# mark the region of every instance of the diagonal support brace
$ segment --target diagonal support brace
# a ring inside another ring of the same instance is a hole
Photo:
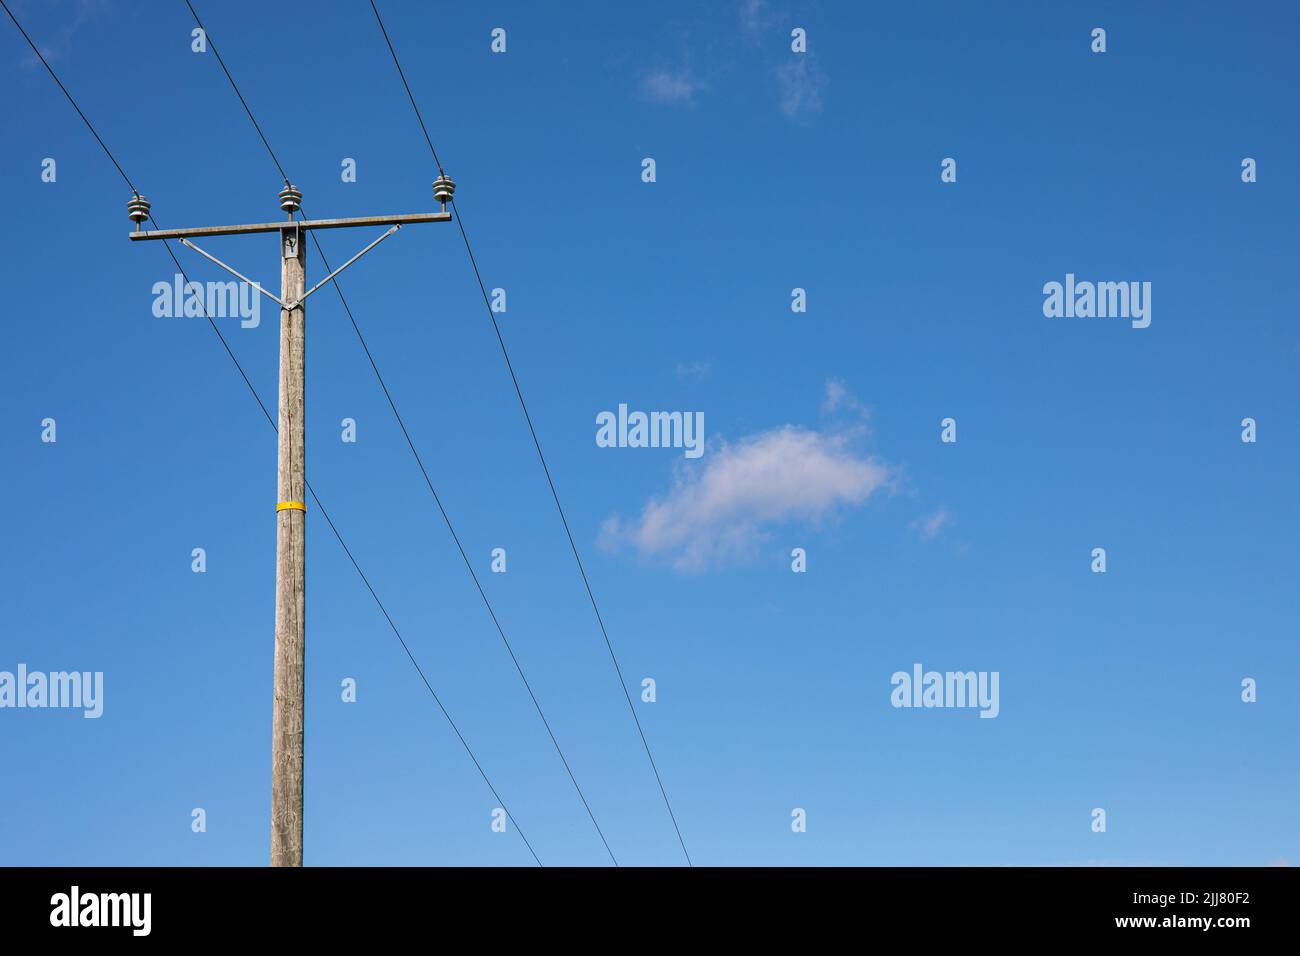
[[[328,275],[294,302],[283,307],[289,310],[296,308],[304,302],[306,298],[331,281],[339,274],[377,245],[400,229],[400,224],[394,224],[389,229]]]
[[[284,310],[291,311],[301,305],[309,296],[322,287],[376,246],[401,228],[401,224],[395,224],[305,293],[303,296],[291,303],[286,303],[254,281],[250,279],[199,247],[187,238],[179,238],[179,242],[195,251],[223,269],[251,286],[278,304]]]
[[[192,249],[233,275],[240,279],[271,299],[283,308],[288,308],[281,299],[264,288],[258,283],[248,278],[199,247],[187,238],[181,238],[177,241]]]

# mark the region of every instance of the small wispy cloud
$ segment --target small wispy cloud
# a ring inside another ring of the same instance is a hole
[[[647,502],[638,518],[627,523],[615,517],[605,520],[600,544],[608,550],[630,548],[644,557],[667,559],[676,571],[697,572],[752,557],[778,524],[796,521],[817,525],[843,508],[857,505],[891,485],[893,472],[886,464],[853,450],[851,436],[786,425],[711,448],[700,465],[679,467],[670,491]]]
[[[109,10],[107,0],[47,0],[47,7],[58,10],[62,24],[51,39],[47,37],[46,42],[37,44],[42,56],[48,61],[55,62],[65,58],[70,49],[72,39],[88,24]],[[40,61],[35,54],[28,52],[19,63],[23,69],[41,69]]]
[[[644,74],[641,81],[641,94],[648,100],[662,104],[691,104],[698,93],[707,88],[704,81],[694,76],[688,68],[681,67],[676,69],[655,69]]]
[[[911,523],[911,527],[918,532],[927,540],[934,540],[944,528],[952,522],[952,515],[945,507],[941,507],[932,514],[917,519]]]
[[[739,15],[742,33],[749,39],[755,38],[768,27],[773,19],[766,0],[741,0],[739,7]]]
[[[823,414],[832,414],[840,412],[850,412],[865,418],[869,415],[869,410],[855,397],[842,380],[836,379],[828,379],[825,385],[824,396],[821,408]]]
[[[679,362],[676,367],[676,374],[679,379],[683,379],[700,380],[707,376],[711,369],[711,363],[705,362],[699,362],[683,363]]]
[[[827,83],[827,78],[810,53],[795,55],[777,69],[778,105],[782,112],[791,119],[806,119],[823,109],[823,91]]]

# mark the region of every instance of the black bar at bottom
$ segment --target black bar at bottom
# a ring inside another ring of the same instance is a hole
[[[7,943],[32,937],[73,939],[82,944],[152,938],[172,943],[321,940],[329,944],[399,940],[438,945],[450,935],[494,948],[507,941],[536,944],[589,938],[626,952],[670,952],[714,936],[727,941],[730,952],[744,940],[762,944],[764,951],[787,939],[802,952],[844,949],[852,941],[912,940],[921,953],[935,940],[965,941],[981,950],[997,940],[1129,938],[1140,944],[1206,939],[1220,946],[1294,936],[1293,903],[1299,882],[1291,868],[961,868],[696,869],[538,869],[308,868],[304,870],[151,868],[0,868],[0,929]]]

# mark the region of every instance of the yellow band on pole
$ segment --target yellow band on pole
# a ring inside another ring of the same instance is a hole
[[[277,512],[287,510],[295,510],[305,512],[306,508],[305,503],[298,501],[286,501],[282,502],[278,502],[276,508]]]

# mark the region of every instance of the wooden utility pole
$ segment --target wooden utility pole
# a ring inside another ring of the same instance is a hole
[[[280,194],[280,208],[288,214],[288,221],[166,230],[141,230],[141,225],[150,218],[148,200],[136,193],[127,206],[135,228],[131,240],[177,239],[280,305],[277,499],[274,680],[270,862],[272,866],[301,866],[303,862],[303,821],[305,710],[305,529],[307,487],[305,469],[305,299],[405,224],[451,221],[447,207],[456,186],[444,173],[433,183],[435,199],[443,206],[440,212],[321,220],[294,220],[303,195],[288,182]],[[194,244],[192,237],[266,233],[278,233],[281,269],[281,295],[277,297]],[[389,229],[316,285],[306,290],[305,247],[308,230],[387,225]]]
[[[279,374],[274,691],[272,763],[271,866],[301,866],[303,857],[305,605],[305,305],[300,301],[305,289],[305,236],[297,228],[281,230],[281,301],[296,306],[281,310]]]

